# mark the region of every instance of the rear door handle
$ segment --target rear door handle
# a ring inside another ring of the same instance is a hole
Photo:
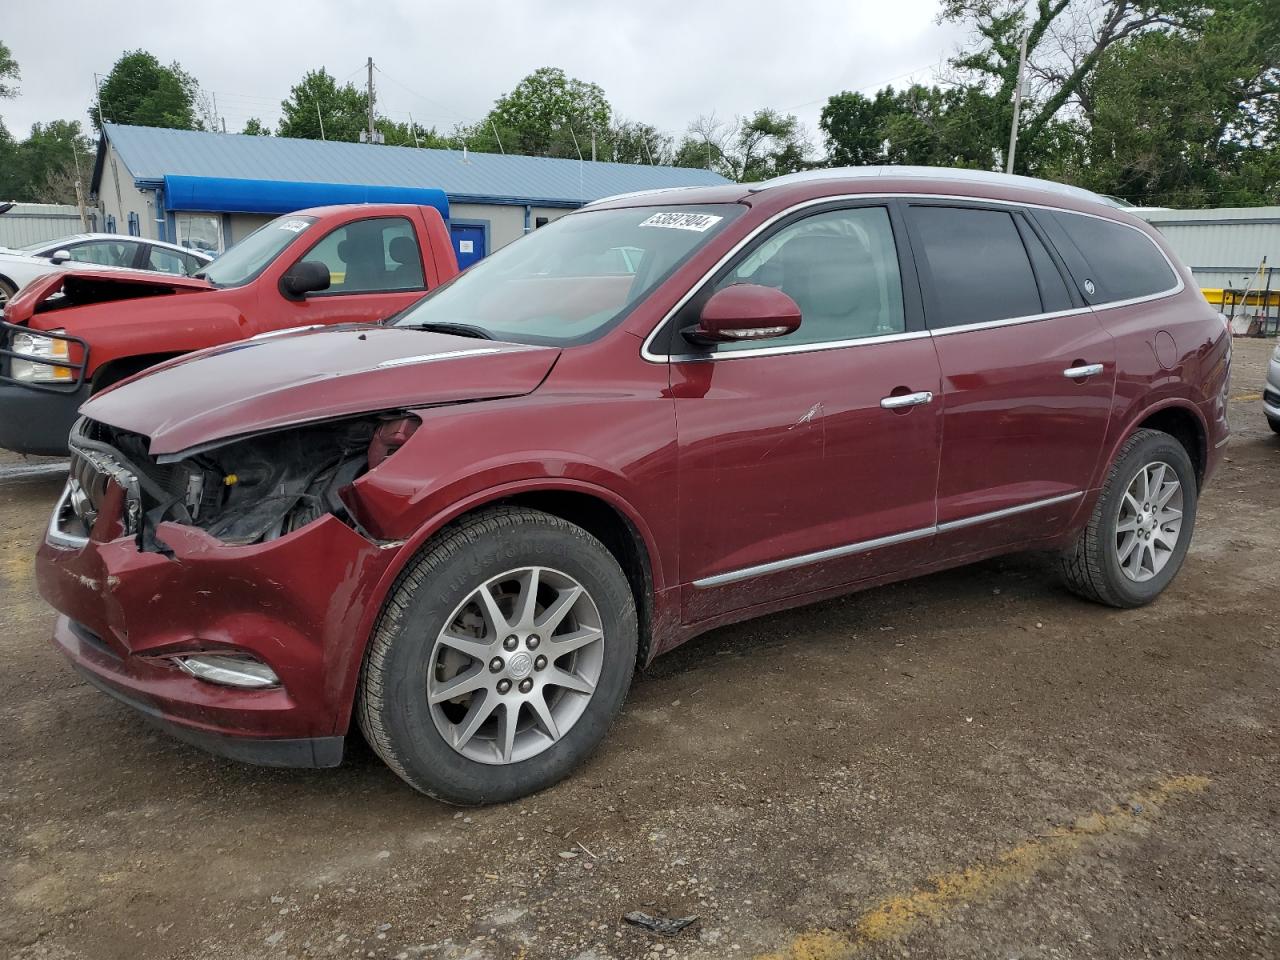
[[[927,391],[923,391],[901,395],[895,395],[883,398],[880,402],[880,406],[885,409],[895,409],[931,403],[934,393]]]
[[[1078,379],[1101,374],[1104,369],[1104,365],[1100,363],[1094,363],[1065,369],[1062,374],[1065,378],[1072,379]]]

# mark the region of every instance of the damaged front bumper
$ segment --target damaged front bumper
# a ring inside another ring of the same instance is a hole
[[[140,475],[139,465],[102,449],[77,449],[73,440],[72,472],[36,561],[39,592],[59,613],[53,642],[91,682],[183,738],[216,753],[251,762],[282,766],[332,766],[340,763],[363,646],[363,618],[396,551],[395,544],[379,543],[331,512],[253,543],[228,543],[195,524],[163,519],[141,488],[158,480]],[[266,666],[278,682],[258,688],[236,687],[193,675],[181,661],[199,655],[243,658]]]

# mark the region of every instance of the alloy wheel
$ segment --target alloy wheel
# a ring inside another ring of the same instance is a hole
[[[1121,500],[1116,526],[1115,543],[1116,558],[1125,576],[1136,582],[1145,582],[1158,575],[1170,560],[1177,546],[1182,527],[1183,505],[1183,490],[1181,482],[1173,467],[1162,461],[1146,464],[1134,477]]]
[[[529,759],[557,743],[580,720],[600,680],[604,659],[604,634],[600,612],[587,590],[571,576],[549,567],[525,567],[506,572],[477,586],[454,611],[438,635],[430,658],[426,692],[436,729],[453,749],[470,759],[487,764],[509,764]]]

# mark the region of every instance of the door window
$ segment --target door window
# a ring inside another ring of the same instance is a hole
[[[134,257],[138,248],[138,244],[122,240],[96,240],[73,245],[68,250],[73,261],[110,266],[127,267],[133,266]]]
[[[147,258],[144,262],[143,268],[177,275],[186,275],[199,268],[194,265],[201,263],[193,257],[156,246],[150,246]]]
[[[823,212],[790,224],[759,243],[716,285],[716,290],[737,283],[750,283],[774,287],[789,295],[801,309],[801,325],[794,333],[762,343],[747,342],[718,344],[716,352],[767,347],[834,342],[901,333],[905,328],[901,279],[892,229],[886,207],[862,207]]]
[[[926,261],[930,278],[928,324],[935,329],[1037,315],[1044,312],[1035,275],[1012,214],[998,210],[936,206],[912,206],[909,215],[917,254]]]
[[[421,255],[415,232],[409,220],[397,216],[356,221],[332,231],[305,254],[303,260],[322,262],[329,268],[331,281],[327,294],[348,294],[420,289],[425,287]]]

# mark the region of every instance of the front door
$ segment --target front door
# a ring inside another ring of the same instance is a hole
[[[939,436],[938,407],[928,399],[939,390],[939,370],[931,341],[922,329],[914,282],[903,284],[910,262],[899,258],[894,235],[902,230],[887,206],[867,205],[824,210],[783,220],[731,261],[676,318],[677,326],[692,322],[705,298],[721,286],[743,281],[779,287],[801,306],[800,330],[783,338],[697,350],[676,334],[670,338],[672,391],[675,398],[679,455],[678,499],[683,617],[691,623],[902,569],[925,549],[932,535]]]
[[[1027,543],[1057,531],[1078,507],[1098,462],[1109,418],[1116,373],[1114,344],[1094,314],[1069,287],[1060,262],[1024,213],[1014,208],[920,204],[908,208],[911,236],[926,293],[926,310],[942,370],[943,449],[938,484],[939,553],[949,556]]]
[[[311,293],[301,300],[289,301],[278,291],[264,291],[264,295],[274,297],[286,305],[282,310],[261,311],[273,320],[271,327],[352,322],[372,322],[384,319],[415,302],[426,289],[423,258],[413,223],[406,217],[378,217],[353,221],[332,230],[295,259],[320,262],[330,269],[330,285],[327,290]],[[291,316],[288,323],[278,323],[280,316]]]

